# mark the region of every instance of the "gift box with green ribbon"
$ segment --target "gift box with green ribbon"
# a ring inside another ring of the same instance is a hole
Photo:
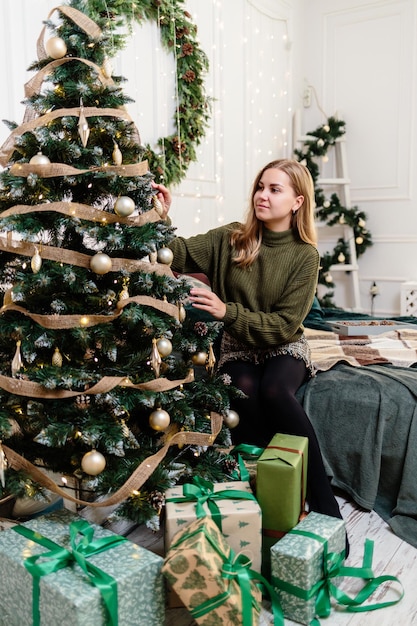
[[[295,526],[303,515],[305,510],[306,487],[307,482],[308,442],[307,437],[302,437],[278,433],[272,439],[268,445],[262,452],[257,461],[256,490],[256,496],[262,511],[262,573],[269,578],[270,572],[270,548],[287,532]]]
[[[239,481],[223,483],[212,483],[199,477],[195,477],[192,482],[183,485],[168,489],[166,493],[165,549],[168,549],[176,533],[197,518],[201,518],[207,515],[212,517],[232,549],[237,553],[242,553],[251,560],[251,569],[260,572],[261,566],[261,509],[247,481]]]
[[[235,554],[212,518],[207,516],[196,519],[176,534],[166,556],[162,570],[167,579],[170,587],[174,589],[197,623],[204,626],[230,624],[234,626],[258,626],[262,596],[261,588],[270,598],[276,626],[283,625],[283,616],[277,596],[269,583],[261,575],[250,568],[250,561],[244,554]]]
[[[271,548],[271,582],[279,598],[284,616],[299,623],[315,626],[319,624],[318,617],[328,617],[334,602],[349,612],[363,612],[377,609],[394,604],[400,600],[403,592],[400,581],[394,576],[386,575],[375,577],[372,570],[373,541],[366,540],[362,567],[345,567],[345,525],[343,520],[318,513],[312,512]],[[367,602],[376,589],[388,581],[399,583],[400,591],[398,597],[391,601],[374,604]],[[335,584],[339,576],[363,579],[363,586],[355,596],[351,597]]]
[[[16,525],[0,534],[0,578],[1,582],[0,611],[8,615],[7,626],[55,626],[59,624],[77,626],[163,626],[165,619],[165,598],[164,581],[161,570],[163,558],[107,530],[92,524],[64,509],[35,519],[21,525]]]

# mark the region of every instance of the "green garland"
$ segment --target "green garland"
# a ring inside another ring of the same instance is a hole
[[[144,157],[148,160],[150,169],[154,175],[157,182],[162,182],[167,185],[179,184],[183,179],[191,162],[197,161],[196,147],[200,144],[205,134],[211,114],[211,99],[205,94],[204,78],[208,68],[208,60],[206,54],[200,48],[197,37],[197,27],[192,21],[192,16],[183,8],[184,0],[107,0],[108,12],[123,18],[131,31],[133,22],[144,23],[147,19],[159,24],[162,45],[168,52],[173,53],[176,63],[177,104],[173,119],[175,131],[172,135],[159,138],[156,143],[159,151],[154,151],[150,145],[146,144]]]
[[[302,148],[294,150],[294,156],[308,168],[313,178],[315,189],[316,217],[329,226],[337,224],[345,224],[353,228],[357,257],[361,256],[368,247],[372,246],[371,234],[366,227],[367,215],[356,207],[344,207],[335,192],[328,199],[318,184],[319,174],[319,167],[315,159],[324,157],[337,140],[345,134],[345,122],[329,116],[327,123],[306,134],[308,138],[303,143]],[[339,238],[333,252],[322,255],[318,283],[330,289],[335,287],[330,271],[330,266],[342,263],[348,264],[351,262],[348,244],[343,238]],[[329,290],[319,299],[322,306],[332,307],[336,306],[333,300],[334,292]]]

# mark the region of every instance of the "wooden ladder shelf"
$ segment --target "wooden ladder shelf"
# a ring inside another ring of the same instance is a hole
[[[350,185],[350,180],[348,174],[345,136],[336,139],[334,146],[330,148],[330,158],[334,158],[333,169],[335,176],[330,178],[319,177],[317,183],[324,191],[326,187],[331,189],[331,192],[337,194],[342,205],[346,208],[351,208]],[[331,273],[340,272],[347,272],[351,283],[353,302],[353,310],[359,313],[362,309],[361,304],[359,274],[359,268],[357,258],[354,229],[346,224],[337,224],[328,228],[340,229],[341,235],[349,250],[350,262],[334,264],[329,268]],[[301,136],[297,135],[297,126],[295,123],[294,130],[295,145],[302,143],[307,140],[311,140],[312,136]],[[318,220],[317,227],[320,241],[320,228],[326,226]]]

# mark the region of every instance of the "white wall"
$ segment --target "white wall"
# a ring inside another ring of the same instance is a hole
[[[210,128],[200,149],[198,162],[190,167],[186,178],[175,192],[172,216],[180,234],[189,235],[241,217],[253,177],[262,165],[273,158],[292,155],[291,127],[294,110],[301,109],[303,132],[314,129],[325,121],[322,110],[328,115],[339,114],[347,123],[347,146],[352,202],[368,214],[368,225],[375,243],[360,259],[360,271],[362,304],[365,311],[370,309],[369,288],[374,279],[381,290],[375,301],[375,314],[399,314],[401,282],[417,278],[417,266],[414,262],[417,249],[417,193],[413,177],[416,161],[416,0],[270,0],[186,0],[186,5],[199,29],[200,43],[210,60],[210,70],[206,83],[207,92],[215,98]],[[143,141],[152,141],[171,132],[175,103],[173,58],[161,50],[158,32],[154,23],[135,28],[136,34],[116,61],[116,69],[128,78],[125,91],[137,101],[128,108],[139,128]],[[32,76],[24,70],[36,59],[36,40],[50,9],[57,5],[50,0],[2,0],[0,8],[0,80],[3,87],[0,116],[20,122],[23,115],[23,84]],[[341,280],[335,294],[339,306],[353,306]],[[303,92],[307,83],[313,86],[317,97],[309,108],[303,108]],[[0,143],[8,136],[8,130],[0,124]]]

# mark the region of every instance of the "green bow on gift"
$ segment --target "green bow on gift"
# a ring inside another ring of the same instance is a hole
[[[40,578],[44,576],[69,566],[76,562],[88,577],[91,583],[99,589],[108,615],[108,626],[118,626],[118,614],[117,581],[111,576],[88,561],[89,557],[114,547],[127,539],[123,537],[114,535],[93,540],[94,529],[86,520],[78,520],[70,524],[70,543],[71,549],[66,549],[40,534],[24,526],[14,526],[13,530],[31,540],[45,547],[49,551],[28,557],[24,562],[25,567],[33,577],[33,593],[32,597],[33,617],[33,626],[40,626],[40,612],[39,608],[40,588]]]
[[[221,531],[222,529],[222,517],[218,506],[216,500],[233,499],[243,499],[256,501],[255,497],[252,493],[236,489],[226,489],[215,492],[213,483],[196,475],[191,483],[183,484],[183,496],[174,496],[166,499],[166,502],[195,502],[196,519],[201,519],[207,515],[204,504],[207,504],[209,510],[213,520]]]
[[[339,605],[344,605],[347,612],[364,612],[378,609],[393,605],[399,602],[404,594],[401,583],[395,576],[385,575],[375,577],[372,568],[373,550],[374,544],[372,540],[366,539],[365,544],[363,562],[361,567],[354,567],[344,566],[344,551],[340,554],[328,552],[326,539],[312,532],[300,530],[295,528],[288,534],[299,534],[320,541],[323,545],[323,578],[309,589],[302,589],[273,576],[272,581],[274,587],[306,601],[316,596],[315,607],[317,617],[327,617],[331,611],[331,597],[333,597]],[[401,588],[401,592],[398,598],[390,601],[363,605],[380,585],[388,581],[398,582]],[[353,598],[347,595],[331,581],[338,576],[359,578],[366,581],[365,585]],[[315,617],[309,626],[319,626],[319,620]]]

